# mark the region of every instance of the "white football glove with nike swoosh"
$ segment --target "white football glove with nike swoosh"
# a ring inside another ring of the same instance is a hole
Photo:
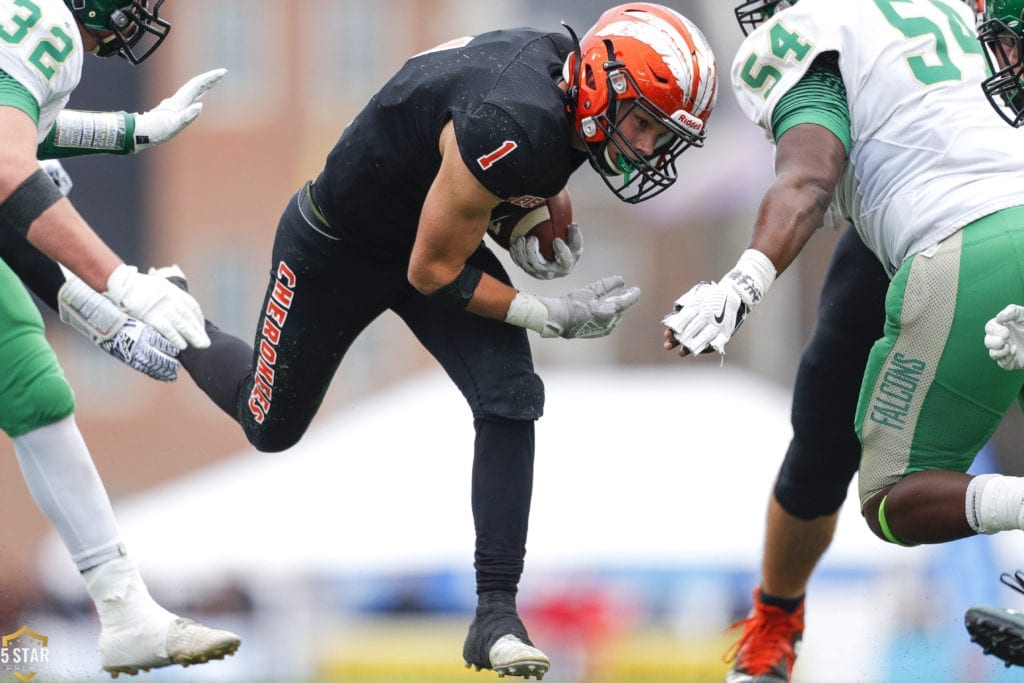
[[[761,299],[775,278],[777,271],[768,257],[756,249],[747,249],[732,270],[725,275],[720,282],[700,282],[676,300],[673,313],[666,315],[662,323],[671,330],[676,340],[693,354],[699,354],[711,348],[723,355],[725,346],[753,308]]]

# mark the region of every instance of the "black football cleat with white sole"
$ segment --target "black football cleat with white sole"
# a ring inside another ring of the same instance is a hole
[[[463,657],[467,668],[494,670],[500,677],[517,676],[526,679],[533,677],[539,681],[550,668],[550,662],[547,656],[533,645],[529,639],[525,628],[516,611],[514,594],[502,591],[481,593],[474,619],[470,626],[464,646]]]
[[[1015,665],[1024,667],[1024,612],[1006,608],[984,605],[969,608],[965,614],[965,626],[971,637],[971,641],[981,646],[985,654],[994,656],[1002,660],[1007,667]],[[1004,573],[1000,576],[1000,581],[1008,587],[1024,595],[1024,571],[1018,569],[1014,574]]]

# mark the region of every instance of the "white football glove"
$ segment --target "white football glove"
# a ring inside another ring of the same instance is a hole
[[[65,270],[66,281],[58,293],[58,307],[61,320],[77,330],[110,355],[134,369],[156,380],[170,382],[175,381],[180,364],[176,358],[178,349],[151,327],[129,316],[116,307],[109,299],[91,289],[82,280]]]
[[[993,318],[986,323],[984,343],[988,350],[990,356],[1003,370],[1016,370],[1024,368],[1024,307],[1016,304],[1011,304],[1006,307]]]
[[[753,308],[761,299],[775,278],[775,267],[761,251],[747,249],[735,267],[718,282],[700,282],[675,301],[674,312],[663,318],[662,323],[671,330],[676,340],[693,354],[699,354],[710,348],[724,354],[725,346]]]
[[[108,290],[103,294],[128,314],[152,326],[178,349],[182,350],[189,346],[196,348],[209,347],[210,341],[205,331],[203,315],[198,303],[188,294],[163,277],[139,273],[136,267],[121,263],[109,277],[107,284]]]
[[[203,104],[199,101],[205,93],[217,84],[226,73],[226,69],[221,68],[206,72],[190,79],[173,95],[163,100],[153,109],[140,114],[135,114],[134,147],[133,151],[137,152],[170,140],[194,120],[202,110]]]
[[[73,186],[73,181],[59,160],[53,159],[39,160],[39,164],[42,170],[49,176],[63,196],[67,197]]]
[[[636,287],[624,288],[624,280],[618,276],[612,276],[571,291],[562,297],[553,298],[517,293],[505,318],[506,322],[536,331],[543,337],[581,338],[602,337],[610,334],[621,321],[623,312],[639,300],[641,290]]]
[[[582,233],[578,224],[572,223],[567,228],[567,241],[556,237],[552,242],[552,247],[555,254],[555,261],[548,261],[541,253],[538,237],[520,237],[509,249],[513,262],[534,278],[545,280],[563,277],[571,271],[580,258],[582,251]]]

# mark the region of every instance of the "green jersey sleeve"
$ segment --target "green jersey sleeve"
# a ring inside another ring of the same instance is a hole
[[[817,124],[831,131],[842,143],[848,154],[850,146],[850,119],[845,86],[838,69],[838,52],[828,52],[817,57],[801,80],[782,96],[773,113],[772,132],[776,141],[790,128],[803,123]]]

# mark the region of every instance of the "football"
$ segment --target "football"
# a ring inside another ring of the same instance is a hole
[[[525,236],[538,237],[541,254],[548,260],[554,260],[552,241],[557,237],[566,240],[568,227],[573,221],[571,201],[567,187],[557,195],[548,199],[531,198],[521,203],[503,202],[493,209],[487,232],[499,246],[507,250],[518,238]]]

